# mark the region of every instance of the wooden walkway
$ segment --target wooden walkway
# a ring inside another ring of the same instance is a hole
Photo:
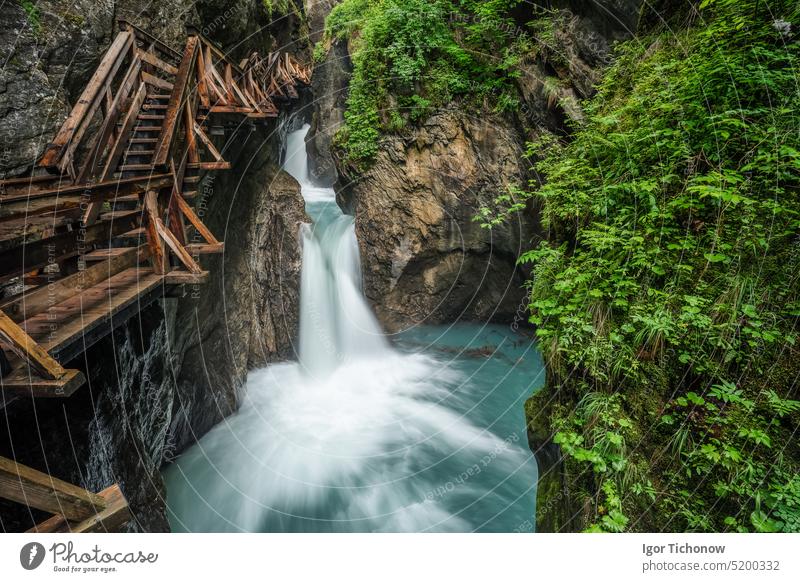
[[[200,265],[202,255],[223,252],[224,246],[203,223],[193,207],[203,175],[232,167],[209,136],[221,124],[251,122],[277,117],[280,106],[298,97],[297,86],[310,83],[310,71],[287,53],[254,54],[239,63],[232,62],[223,51],[192,28],[181,53],[127,22],[120,20],[119,32],[63,125],[37,163],[31,176],[0,181],[0,286],[5,291],[0,306],[0,405],[11,397],[68,397],[86,381],[81,371],[62,367],[164,293],[164,286],[205,283],[209,275]],[[52,511],[54,518],[39,528],[48,531],[91,529],[106,519],[99,516],[111,506],[117,516],[125,499],[113,489],[91,495],[92,517],[83,512]],[[18,484],[25,494],[28,482],[11,483],[9,461],[0,458],[0,496],[30,504],[31,495],[18,496]]]

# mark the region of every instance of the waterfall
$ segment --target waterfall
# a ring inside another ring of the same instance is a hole
[[[342,213],[336,203],[334,189],[314,187],[308,175],[308,162],[304,138],[310,126],[306,125],[287,136],[285,170],[297,180],[307,204],[307,210],[314,223],[303,227],[303,263],[301,293],[299,358],[306,373],[322,377],[344,363],[359,359],[382,357],[388,347],[379,325],[361,293],[360,260],[353,218]]]
[[[389,345],[361,291],[359,255],[353,218],[340,212],[333,189],[316,187],[309,176],[305,145],[306,126],[287,135],[285,170],[298,179],[312,224],[304,226],[299,361],[276,364],[250,373],[240,410],[214,428],[164,471],[169,519],[175,531],[512,531],[531,521],[534,512],[536,473],[535,461],[526,447],[522,403],[541,380],[542,362],[520,372],[517,366],[531,348],[520,349],[507,328],[476,326],[420,328],[401,345]],[[497,347],[491,359],[440,356],[470,350],[484,354],[488,343]]]

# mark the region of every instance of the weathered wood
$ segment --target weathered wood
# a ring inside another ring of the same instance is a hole
[[[203,50],[198,50],[196,64],[197,86],[198,92],[201,102],[204,107],[208,107],[210,104],[208,89],[205,76],[205,64]]]
[[[173,91],[174,84],[161,78],[146,72],[142,72],[141,75],[142,81],[147,84],[164,90]]]
[[[165,226],[161,220],[157,220],[155,224],[159,234],[189,272],[196,274],[200,273],[201,269],[171,231]]]
[[[138,211],[132,211],[109,222],[99,222],[91,226],[86,227],[81,234],[77,231],[60,233],[46,239],[33,242],[22,247],[13,247],[0,252],[0,281],[8,280],[13,277],[54,262],[59,262],[65,258],[71,256],[95,243],[108,240],[130,230],[137,227],[140,218]],[[78,234],[83,235],[80,241]]]
[[[136,37],[143,39],[145,39],[166,56],[173,59],[179,59],[181,56],[179,52],[148,32],[140,28],[126,19],[118,19],[118,23],[121,30],[129,30],[134,32]]]
[[[186,238],[185,226],[182,215],[176,199],[182,196],[181,186],[185,173],[187,156],[184,156],[178,170],[176,171],[173,160],[170,160],[171,169],[175,178],[168,205],[167,224],[168,228],[173,232],[180,243],[185,246]]]
[[[71,347],[77,344],[79,353],[91,345],[93,333],[97,330],[102,332],[94,337],[94,342],[112,329],[115,317],[128,307],[133,307],[133,313],[138,312],[140,306],[137,302],[142,296],[157,287],[162,282],[162,276],[155,274],[150,268],[131,267],[120,272],[51,308],[47,313],[42,313],[25,321],[24,325],[39,339],[41,346],[60,358],[69,358],[74,352]],[[120,323],[129,316],[121,317]]]
[[[210,244],[196,243],[185,245],[186,250],[192,255],[215,254],[220,254],[224,252],[224,242],[218,242],[220,243]]]
[[[214,236],[211,232],[195,213],[189,204],[181,197],[177,197],[178,203],[182,213],[197,230],[200,235],[210,244],[216,244],[220,242]]]
[[[12,395],[16,397],[47,398],[63,398],[71,396],[76,390],[86,382],[86,378],[80,370],[67,369],[62,377],[55,379],[45,379],[31,374],[28,368],[18,359],[15,363],[16,367],[12,373],[0,380],[0,388],[3,398],[7,398]]]
[[[52,513],[63,514],[67,519],[78,520],[86,519],[107,507],[106,501],[101,497],[76,486],[6,458],[0,456],[0,496],[31,507]]]
[[[28,363],[38,374],[47,379],[58,379],[64,375],[65,369],[55,360],[18,325],[10,317],[0,310],[0,338],[4,339],[10,349],[19,357]]]
[[[30,529],[27,533],[66,533],[113,532],[120,531],[122,527],[130,521],[132,517],[127,503],[118,484],[115,484],[96,494],[106,502],[106,508],[94,515],[81,522],[70,522],[62,515],[55,515]]]
[[[170,88],[172,92],[166,112],[160,139],[156,149],[156,154],[154,160],[156,166],[166,167],[172,148],[173,142],[186,93],[189,77],[195,66],[195,61],[198,50],[198,38],[192,35],[187,41],[184,52],[174,83],[174,90]]]
[[[87,255],[87,259],[93,255],[102,255],[103,262],[88,267],[83,270],[52,282],[44,287],[28,291],[24,291],[19,295],[0,304],[0,308],[14,321],[18,323],[26,319],[34,316],[100,282],[126,269],[136,265],[147,258],[148,251],[146,246],[109,249],[100,249]]]
[[[174,270],[164,275],[164,283],[168,285],[199,284],[207,282],[209,274],[207,270],[197,274],[179,270]]]
[[[136,54],[142,61],[154,66],[171,75],[176,75],[178,71],[177,68],[162,60],[152,53],[136,48]]]
[[[152,264],[155,272],[162,275],[165,271],[166,257],[163,247],[161,243],[161,238],[156,225],[160,220],[157,199],[157,192],[151,190],[146,193],[144,200],[144,205],[146,217],[145,226]]]
[[[132,101],[124,120],[117,139],[112,148],[101,176],[101,181],[107,180],[114,172],[127,145],[127,140],[136,122],[136,118],[146,95],[146,88],[144,83],[140,83],[139,87]],[[95,215],[99,210],[94,210]]]
[[[54,167],[58,165],[64,171],[63,160],[68,159],[67,152],[75,148],[80,139],[80,134],[100,102],[98,98],[104,90],[106,83],[112,79],[122,62],[125,53],[132,47],[133,37],[130,32],[124,31],[119,33],[99,65],[67,119],[41,159],[39,165],[43,167]]]

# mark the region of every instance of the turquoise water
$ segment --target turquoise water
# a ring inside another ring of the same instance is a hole
[[[544,382],[541,359],[529,338],[513,334],[507,326],[459,324],[451,326],[422,326],[394,338],[398,361],[391,363],[395,379],[377,377],[388,367],[358,368],[358,374],[345,374],[306,399],[299,394],[306,388],[296,363],[280,364],[251,374],[243,410],[217,426],[164,471],[170,522],[174,531],[296,531],[313,532],[356,531],[529,531],[535,510],[536,462],[526,444],[523,401]],[[397,383],[389,395],[376,387]],[[336,394],[330,389],[339,382],[348,386]]]

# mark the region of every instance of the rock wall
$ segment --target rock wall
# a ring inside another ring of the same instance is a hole
[[[511,186],[526,184],[528,175],[527,164],[523,158],[524,148],[517,131],[508,121],[496,116],[472,117],[454,107],[434,113],[421,125],[402,135],[390,135],[383,139],[374,166],[340,189],[341,204],[354,212],[361,254],[365,293],[372,303],[381,322],[391,332],[422,323],[437,323],[464,320],[510,320],[518,310],[523,298],[523,275],[515,265],[517,257],[527,246],[535,228],[535,218],[528,213],[520,213],[506,225],[488,231],[473,220],[481,206],[488,205]]]
[[[279,169],[281,119],[255,129],[246,123],[218,140],[233,168],[206,178],[200,185],[197,212],[225,246],[225,254],[202,257],[203,266],[210,271],[210,282],[162,297],[69,365],[86,369],[88,384],[67,400],[17,400],[4,408],[6,426],[0,433],[0,453],[95,491],[119,481],[135,515],[131,531],[168,531],[160,467],[236,408],[248,369],[291,356],[299,320],[300,224],[308,221],[298,183]],[[283,41],[272,38],[265,9],[261,0],[242,0],[222,3],[217,0],[109,3],[37,1],[40,28],[32,27],[31,16],[16,4],[0,15],[0,48],[7,63],[20,61],[0,73],[0,139],[16,148],[0,160],[0,172],[10,175],[26,172],[61,123],[116,32],[111,24],[123,16],[177,47],[185,40],[184,22],[203,23],[202,32],[219,43],[233,38],[243,55],[254,48],[264,50]],[[0,530],[19,531],[47,517],[22,506],[0,501]],[[291,35],[297,31],[301,14],[289,18]]]

